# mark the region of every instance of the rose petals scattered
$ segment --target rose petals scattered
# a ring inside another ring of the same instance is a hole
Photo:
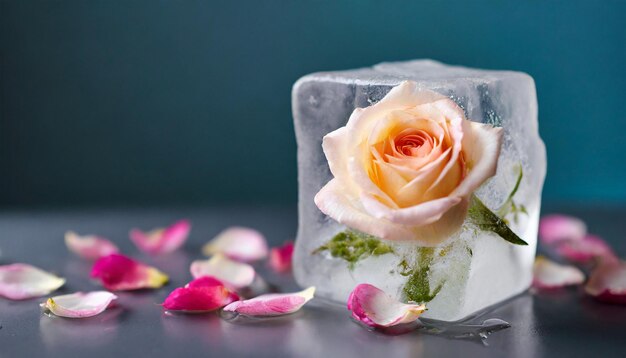
[[[227,257],[221,254],[217,254],[207,260],[197,260],[193,262],[190,267],[191,274],[195,278],[199,278],[203,276],[212,276],[223,282],[228,288],[238,289],[246,287],[252,284],[256,276],[254,268],[251,265],[231,260]]]
[[[19,300],[43,296],[48,294],[58,289],[65,283],[65,279],[54,275],[28,264],[18,263],[15,264],[0,266],[0,295],[13,300]]]
[[[618,261],[617,257],[613,251],[607,243],[599,237],[592,235],[587,235],[582,240],[566,241],[559,244],[556,248],[556,252],[561,256],[571,261],[579,263],[587,263],[596,259],[604,261]]]
[[[207,312],[215,310],[225,306],[232,302],[240,300],[237,294],[228,290],[221,281],[209,276],[205,276],[191,282],[184,287],[175,289],[165,300],[163,304],[164,308],[170,311],[199,312]]]
[[[403,303],[396,300],[383,291],[372,285],[368,284],[359,284],[352,292],[348,298],[347,307],[352,313],[352,317],[356,320],[370,327],[389,327],[416,321],[426,308],[424,304],[407,303]]]
[[[290,271],[292,267],[292,257],[294,249],[294,245],[293,241],[287,241],[284,245],[280,247],[271,248],[269,262],[271,268],[275,271],[281,273]]]
[[[554,214],[552,215],[545,216],[540,220],[539,231],[539,238],[546,244],[553,244],[565,240],[580,240],[584,238],[587,232],[587,228],[584,222],[577,218],[559,214]]]
[[[268,249],[266,240],[262,234],[256,230],[242,227],[231,227],[221,232],[212,240],[202,248],[203,253],[208,256],[220,253],[225,255],[231,259],[238,261],[247,262],[255,261],[265,258],[268,253]]]
[[[91,317],[102,313],[117,296],[107,291],[96,291],[85,293],[81,292],[53,297],[40,305],[44,308],[48,310],[57,316],[71,318],[82,318]]]
[[[69,230],[65,235],[65,243],[68,249],[80,257],[91,260],[95,260],[101,257],[110,255],[111,254],[120,252],[119,251],[118,247],[110,241],[104,238],[93,235],[80,236]]]
[[[160,228],[148,232],[144,232],[138,229],[132,229],[130,232],[130,238],[137,247],[144,252],[155,255],[168,253],[174,251],[180,247],[187,240],[191,227],[189,220],[181,220],[164,229]]]
[[[120,254],[113,254],[97,260],[92,268],[91,277],[99,279],[103,286],[110,290],[132,290],[148,288],[158,288],[163,286],[168,281],[169,277],[157,269]]]
[[[585,292],[598,300],[605,302],[621,304],[626,304],[626,262],[616,262],[601,263],[591,274],[590,278],[585,287]]]
[[[558,288],[571,285],[577,285],[583,283],[585,279],[583,272],[574,266],[562,265],[554,262],[542,256],[538,256],[535,260],[533,271],[533,286],[540,289],[549,289]]]
[[[240,314],[251,316],[276,316],[294,313],[299,310],[302,306],[314,297],[315,287],[310,287],[302,291],[294,293],[276,294],[266,294],[247,300],[234,302],[224,307],[224,311],[236,312]]]

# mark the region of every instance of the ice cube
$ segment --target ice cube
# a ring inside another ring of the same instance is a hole
[[[416,60],[406,62],[384,63],[368,68],[345,71],[315,73],[302,78],[293,86],[292,103],[298,150],[299,208],[299,227],[294,256],[294,271],[297,282],[303,287],[317,286],[317,296],[344,303],[352,289],[359,283],[371,283],[402,300],[417,299],[427,301],[426,317],[449,321],[460,320],[526,290],[532,281],[532,268],[536,247],[541,194],[546,168],[545,147],[538,133],[536,93],[533,78],[521,72],[483,70],[447,65],[429,60]],[[344,125],[356,107],[366,107],[380,100],[391,88],[405,80],[415,81],[421,87],[435,91],[452,99],[466,112],[466,118],[504,128],[504,139],[496,175],[477,190],[476,195],[491,209],[499,208],[511,193],[522,168],[523,176],[514,198],[518,212],[508,217],[510,228],[529,245],[513,245],[493,233],[480,230],[466,221],[460,232],[435,249],[423,248],[414,243],[381,242],[382,251],[366,253],[356,258],[330,252],[328,242],[347,228],[322,213],[313,202],[314,195],[332,178],[321,144],[323,136]]]

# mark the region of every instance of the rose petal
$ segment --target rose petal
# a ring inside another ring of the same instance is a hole
[[[587,263],[597,259],[604,261],[617,261],[618,259],[616,255],[608,244],[604,240],[597,236],[591,235],[587,235],[583,239],[574,241],[562,241],[556,248],[556,252],[563,257],[571,261],[581,263]]]
[[[183,287],[176,289],[170,293],[163,303],[164,308],[171,311],[200,312],[206,312],[215,310],[239,299],[237,294],[228,290],[221,281],[213,277],[206,276],[192,281]]]
[[[194,278],[199,278],[203,276],[212,276],[221,281],[231,288],[237,289],[249,286],[254,280],[256,274],[253,267],[245,263],[234,261],[221,254],[217,254],[207,260],[197,260],[191,263],[190,272]]]
[[[99,279],[102,285],[109,290],[131,290],[162,287],[169,280],[168,276],[155,268],[120,254],[114,254],[100,258],[94,265],[91,272],[91,277]]]
[[[219,253],[221,253],[234,260],[248,262],[262,259],[266,257],[268,253],[268,249],[266,241],[263,235],[259,232],[253,229],[242,227],[232,227],[223,231],[212,240],[204,246],[202,250],[205,255],[210,256]]]
[[[44,303],[40,305],[59,317],[75,318],[82,318],[91,317],[99,314],[105,310],[113,300],[117,299],[117,296],[107,291],[97,291],[85,293],[81,292],[57,296],[50,298]]]
[[[539,236],[542,242],[549,245],[560,241],[569,240],[580,240],[584,238],[587,232],[587,228],[584,222],[577,218],[559,214],[555,214],[546,216],[541,219],[539,227]]]
[[[54,275],[28,264],[17,263],[15,264],[0,266],[0,295],[13,300],[19,300],[43,296],[58,289],[65,283],[65,279]]]
[[[626,304],[626,262],[620,261],[614,262],[602,263],[592,272],[589,280],[585,287],[585,292],[590,295],[601,301],[612,303]]]
[[[181,220],[164,229],[155,229],[149,232],[144,232],[138,229],[132,229],[129,234],[131,240],[141,251],[155,255],[168,253],[174,251],[180,247],[187,240],[191,227],[189,220]]]
[[[547,289],[558,288],[571,285],[577,285],[583,283],[585,279],[583,272],[574,266],[562,265],[554,262],[542,256],[538,256],[535,261],[533,272],[533,286],[542,289]]]
[[[409,303],[405,304],[394,299],[383,291],[372,285],[368,284],[359,284],[352,292],[348,298],[347,307],[352,313],[352,317],[363,324],[373,327],[388,327],[412,322],[417,320],[420,315],[426,310],[425,305],[421,304]]]
[[[294,249],[294,245],[293,241],[287,241],[283,246],[279,247],[272,248],[270,252],[270,257],[269,264],[271,268],[275,271],[280,273],[290,271],[292,266],[292,258]]]
[[[93,235],[80,236],[69,230],[65,235],[65,243],[68,249],[80,257],[91,260],[95,260],[104,256],[119,252],[118,247],[110,241],[104,238]]]
[[[233,302],[225,307],[223,311],[230,311],[251,316],[275,316],[288,314],[296,312],[306,303],[314,297],[315,287],[310,287],[302,291],[294,293],[278,294],[266,294],[247,300]]]

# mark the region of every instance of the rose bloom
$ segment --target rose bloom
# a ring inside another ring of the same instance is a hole
[[[415,241],[427,246],[437,245],[459,230],[466,216],[470,196],[482,183],[495,174],[502,140],[502,129],[467,120],[462,109],[450,99],[432,91],[419,89],[415,82],[405,81],[391,90],[381,101],[369,107],[355,109],[346,125],[326,135],[323,140],[323,149],[334,178],[315,195],[315,202],[321,211],[341,223],[353,229],[388,240],[401,241]]]

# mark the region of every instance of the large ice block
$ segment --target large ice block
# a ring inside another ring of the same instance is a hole
[[[425,317],[450,321],[459,320],[526,290],[532,281],[532,268],[536,247],[541,194],[546,168],[545,147],[538,133],[536,93],[533,78],[521,72],[481,70],[447,65],[429,60],[416,60],[407,62],[383,63],[372,67],[345,71],[313,73],[302,78],[293,86],[292,103],[298,150],[299,208],[299,227],[294,259],[294,271],[297,282],[302,286],[317,286],[317,296],[344,303],[352,289],[359,283],[370,283],[406,302],[411,283],[424,278],[429,295]],[[314,196],[332,177],[321,145],[323,136],[345,125],[354,108],[371,106],[382,98],[395,86],[405,80],[416,81],[419,86],[439,93],[452,99],[463,109],[468,119],[504,128],[504,137],[496,175],[480,187],[475,194],[486,206],[495,210],[504,204],[520,176],[520,165],[523,175],[513,199],[518,211],[506,219],[510,228],[529,245],[513,245],[491,232],[479,230],[468,224],[432,252],[414,243],[383,242],[391,249],[364,255],[360,261],[351,262],[322,248],[334,237],[347,228],[322,213],[314,202]],[[418,278],[421,256],[426,252],[430,254],[426,272]]]

